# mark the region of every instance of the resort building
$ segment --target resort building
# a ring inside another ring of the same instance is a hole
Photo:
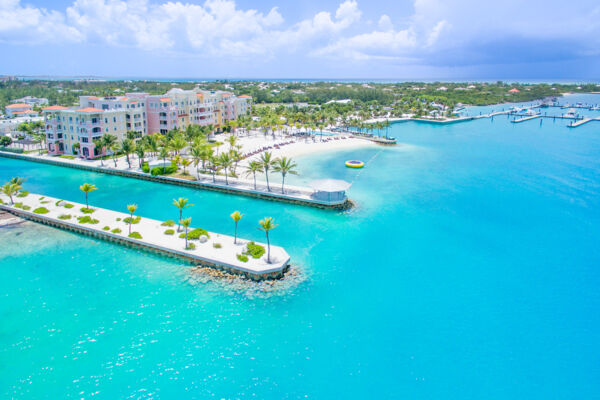
[[[184,90],[175,87],[163,95],[150,95],[146,93],[128,93],[124,96],[105,97],[81,96],[79,107],[52,106],[43,109],[48,149],[49,154],[73,154],[88,159],[94,158],[100,155],[100,150],[95,148],[93,140],[107,134],[115,135],[120,141],[127,137],[127,132],[135,132],[136,137],[157,133],[165,134],[174,128],[183,129],[190,125],[212,125],[216,128],[222,127],[227,121],[234,120],[250,111],[250,96],[238,97],[228,92],[198,90],[200,89]]]
[[[23,103],[28,104],[32,106],[43,106],[48,104],[48,99],[44,98],[38,98],[30,96],[27,96],[22,98],[11,100],[11,103]]]
[[[32,105],[24,103],[15,103],[9,105],[5,107],[5,111],[6,115],[10,118],[14,117],[21,116],[37,115],[37,112],[33,111]]]

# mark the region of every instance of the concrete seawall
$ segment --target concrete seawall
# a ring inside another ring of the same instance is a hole
[[[314,199],[307,195],[302,195],[284,194],[273,192],[267,192],[224,185],[201,182],[163,176],[153,176],[146,173],[107,168],[101,168],[47,158],[36,157],[20,154],[5,152],[0,152],[0,157],[15,159],[83,170],[149,181],[173,185],[220,192],[262,199],[289,203],[325,209],[340,210],[344,210],[352,207],[352,202],[347,198],[341,201],[335,202],[328,202]]]
[[[262,280],[282,277],[289,267],[290,258],[283,248],[271,245],[272,264],[266,261],[266,254],[257,259],[250,257],[244,262],[237,258],[237,254],[241,254],[248,240],[237,238],[238,244],[234,244],[231,236],[208,232],[210,239],[204,243],[195,241],[198,247],[194,249],[185,249],[185,240],[178,237],[180,231],[173,235],[164,235],[165,228],[160,221],[145,218],[133,225],[133,231],[139,231],[143,237],[139,239],[129,237],[126,233],[116,232],[101,228],[108,225],[121,227],[123,232],[128,228],[128,224],[122,221],[130,215],[94,207],[94,214],[82,214],[81,216],[89,215],[100,220],[94,224],[78,222],[76,212],[86,205],[43,196],[43,203],[36,199],[39,195],[30,193],[26,198],[16,198],[15,201],[29,207],[29,209],[18,208],[14,205],[6,204],[7,197],[2,198],[5,204],[0,204],[0,210],[21,218],[57,228],[143,250],[181,260],[187,263],[214,268],[237,274],[253,280]],[[46,214],[31,212],[38,207],[43,207],[49,210]],[[60,219],[59,215],[69,213],[74,215],[67,220]],[[62,203],[72,204],[73,208],[67,209]],[[219,248],[215,247],[214,243],[219,243]],[[267,249],[267,245],[260,244]]]

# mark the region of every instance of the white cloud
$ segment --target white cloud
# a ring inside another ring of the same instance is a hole
[[[584,0],[568,3],[558,0],[531,0],[526,3],[516,0],[488,3],[483,7],[474,0],[413,0],[413,10],[406,10],[410,15],[393,23],[387,14],[380,15],[376,26],[364,22],[357,0],[345,0],[334,10],[316,11],[312,16],[300,21],[285,21],[277,6],[269,10],[242,9],[232,0],[208,0],[202,4],[172,0],[76,0],[64,10],[50,10],[22,4],[21,0],[0,0],[0,43],[35,44],[84,42],[171,52],[175,54],[199,54],[206,57],[254,57],[261,55],[263,60],[282,54],[310,55],[316,57],[343,57],[351,59],[390,58],[401,60],[424,59],[441,51],[449,52],[477,46],[495,41],[554,39],[576,43],[582,54],[597,54],[600,47],[600,9],[594,0]]]

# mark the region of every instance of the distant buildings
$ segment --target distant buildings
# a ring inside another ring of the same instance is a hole
[[[5,114],[10,118],[22,116],[37,115],[37,112],[33,111],[32,105],[24,103],[15,103],[9,105],[5,107]]]
[[[11,100],[11,103],[23,103],[28,104],[32,106],[40,106],[47,105],[48,103],[48,99],[44,98],[39,98],[28,96],[18,99]]]
[[[229,92],[217,91],[207,91],[198,89],[186,90],[175,88],[162,95],[150,95],[146,93],[127,93],[123,96],[104,97],[88,96],[80,96],[80,107],[51,106],[43,109],[48,150],[49,154],[72,154],[88,159],[94,158],[100,155],[100,150],[94,147],[93,140],[107,134],[115,135],[119,140],[123,140],[129,132],[135,132],[138,137],[156,133],[166,134],[170,130],[177,128],[184,129],[190,125],[212,125],[218,128],[226,123],[248,113],[252,97],[245,95],[238,97]]]

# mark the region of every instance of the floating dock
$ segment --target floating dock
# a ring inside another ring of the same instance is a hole
[[[510,121],[513,123],[519,123],[535,119],[542,117],[541,115],[537,114],[538,115],[533,115],[524,117]]]
[[[55,157],[41,156],[34,156],[0,151],[0,157],[17,159],[101,173],[156,182],[205,190],[216,191],[238,195],[315,207],[324,209],[343,210],[352,207],[352,203],[345,194],[330,201],[325,199],[310,188],[289,185],[285,185],[285,193],[281,193],[280,186],[276,184],[271,186],[271,191],[266,190],[264,183],[260,183],[257,189],[253,189],[253,182],[248,180],[229,178],[229,184],[220,181],[212,182],[212,175],[201,175],[201,180],[189,180],[165,176],[153,176],[149,173],[111,168],[110,166],[99,167],[80,163],[60,160]]]
[[[198,240],[188,240],[189,243],[194,243],[196,249],[185,249],[185,239],[178,236],[185,231],[177,232],[177,224],[173,227],[163,226],[161,221],[142,217],[137,223],[131,225],[131,231],[140,233],[141,238],[129,237],[129,225],[124,218],[130,218],[129,214],[91,206],[95,211],[89,215],[80,211],[86,205],[36,194],[30,193],[25,197],[12,197],[16,205],[10,205],[8,196],[0,195],[4,204],[0,204],[0,210],[28,220],[108,241],[179,259],[187,263],[215,268],[244,276],[253,280],[261,280],[282,277],[289,267],[290,255],[281,247],[271,245],[271,263],[267,263],[267,245],[256,242],[265,248],[265,254],[257,259],[249,255],[247,262],[242,261],[237,257],[245,251],[248,240],[238,238],[236,245],[232,236],[208,232],[208,240],[203,243]],[[83,224],[79,217],[87,217],[93,220]],[[169,229],[175,231],[172,235],[164,234]],[[188,231],[195,229],[191,226]],[[46,209],[40,211],[41,206]]]

